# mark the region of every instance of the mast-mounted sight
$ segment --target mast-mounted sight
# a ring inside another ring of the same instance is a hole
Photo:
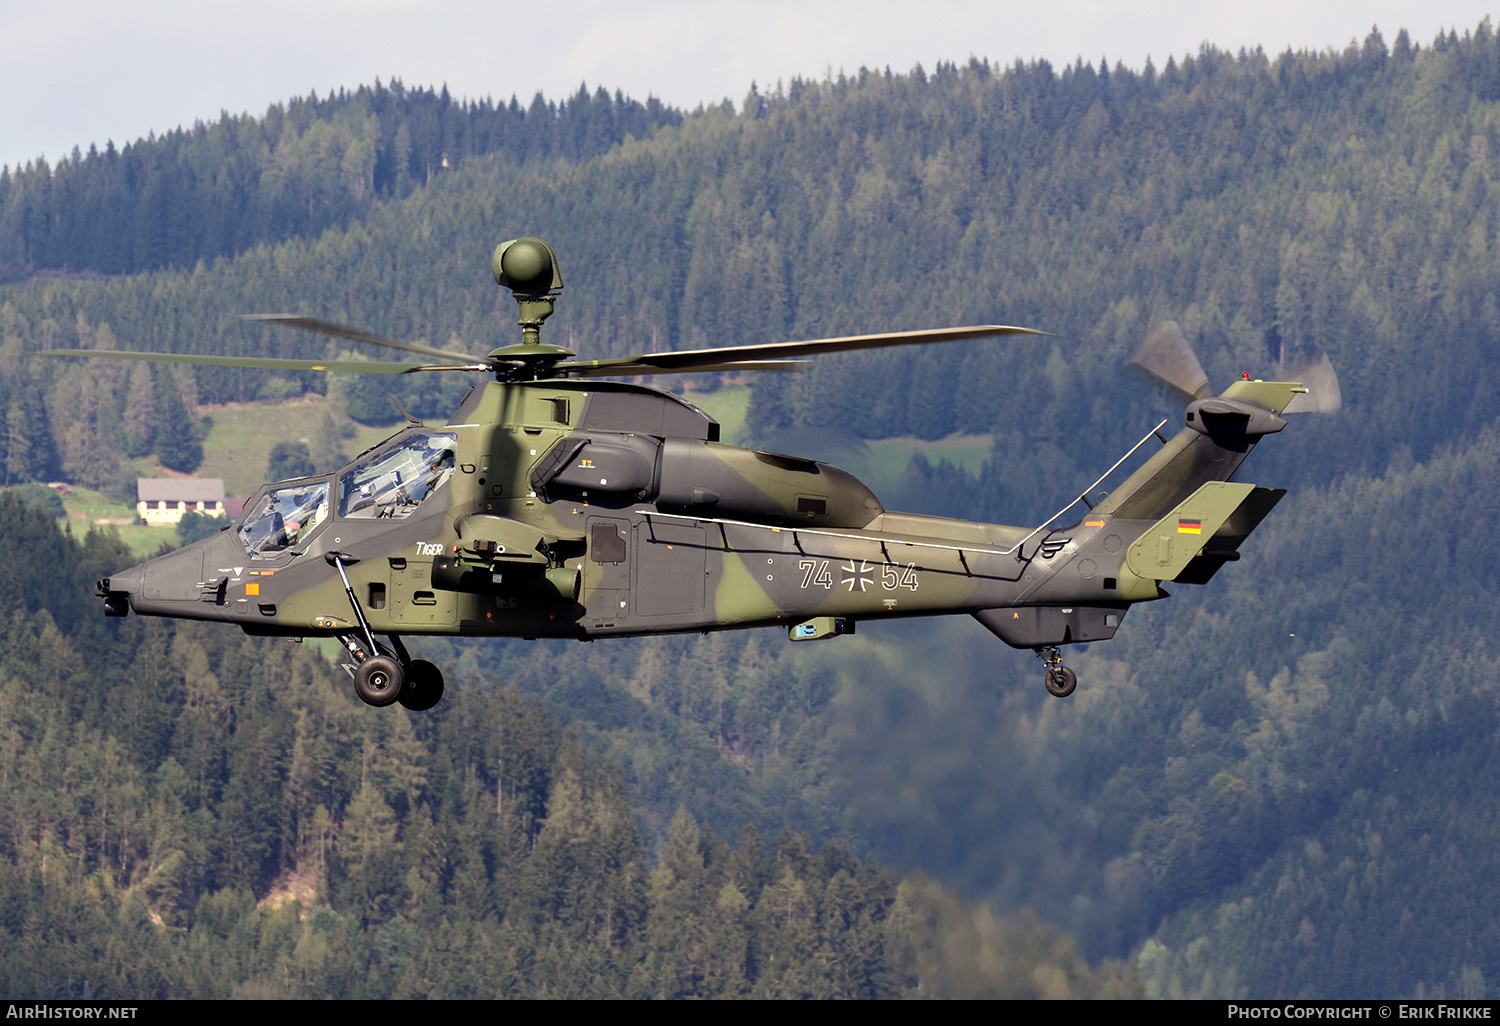
[[[546,242],[532,236],[503,242],[495,248],[492,258],[492,270],[497,283],[511,290],[519,306],[518,324],[523,330],[522,345],[540,345],[540,325],[552,314],[557,291],[564,286],[554,251]]]

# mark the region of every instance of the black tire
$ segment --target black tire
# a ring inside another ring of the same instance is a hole
[[[405,675],[400,663],[388,656],[374,655],[363,661],[356,670],[354,679],[356,692],[365,703],[378,707],[388,706],[400,698],[404,689]]]
[[[423,660],[413,660],[406,668],[406,682],[398,700],[409,711],[427,711],[436,705],[443,697],[444,689],[444,679],[440,669],[429,661]]]
[[[1066,698],[1073,693],[1077,685],[1077,678],[1075,672],[1064,666],[1060,666],[1047,672],[1044,681],[1048,694],[1058,698]]]

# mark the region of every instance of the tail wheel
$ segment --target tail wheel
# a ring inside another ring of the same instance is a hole
[[[360,698],[367,704],[378,707],[388,706],[401,698],[405,683],[405,674],[399,662],[388,656],[374,654],[359,664],[354,676],[355,689]]]
[[[1059,698],[1066,698],[1073,693],[1077,685],[1077,678],[1075,672],[1066,666],[1058,666],[1047,671],[1044,682],[1047,690],[1052,696]]]
[[[430,709],[440,701],[444,692],[444,678],[439,668],[427,660],[413,660],[406,668],[406,683],[399,696],[400,703],[410,711],[425,711]]]

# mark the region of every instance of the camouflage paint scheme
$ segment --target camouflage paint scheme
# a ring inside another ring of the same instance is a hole
[[[373,634],[594,638],[781,625],[798,641],[849,632],[858,620],[968,612],[1014,648],[1038,648],[1111,638],[1131,603],[1164,597],[1161,580],[1206,583],[1285,492],[1227,481],[1260,438],[1286,425],[1279,415],[1301,387],[1295,382],[1243,381],[1188,406],[1183,429],[1077,524],[1036,530],[887,511],[861,481],[827,464],[718,444],[718,424],[679,397],[636,384],[562,379],[489,383],[471,390],[446,428],[411,426],[336,474],[262,487],[232,529],[99,582],[107,611],[231,622],[256,635],[364,637],[331,553],[338,552]],[[322,486],[329,509],[344,477],[406,440],[417,446],[435,433],[454,436],[457,456],[450,476],[420,501],[407,500],[399,515],[357,517],[331,511],[278,551],[251,553],[246,524],[270,490]]]

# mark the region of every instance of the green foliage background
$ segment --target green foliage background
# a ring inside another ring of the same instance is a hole
[[[1500,149],[1500,47],[1488,22],[1422,46],[1372,35],[1342,52],[1231,55],[1209,47],[1159,68],[960,65],[805,82],[687,115],[586,92],[557,107],[459,109],[430,94],[368,89],[133,146],[131,159],[175,168],[152,188],[228,211],[173,221],[133,191],[129,226],[91,217],[111,193],[108,153],[0,178],[0,358],[6,479],[113,484],[121,453],[155,443],[159,409],[349,387],[348,407],[375,410],[387,384],[418,417],[445,417],[465,383],[436,379],[354,386],[213,367],[150,374],[24,359],[32,350],[73,345],[306,357],[335,349],[239,321],[245,311],[305,312],[472,352],[512,339],[510,302],[488,282],[487,255],[498,240],[538,233],[558,250],[567,284],[548,338],[590,355],[979,322],[1026,323],[1055,338],[829,356],[808,374],[755,380],[747,430],[820,457],[879,438],[993,434],[994,450],[979,470],[915,458],[886,505],[1020,524],[1045,518],[1160,417],[1176,411],[1118,373],[1130,350],[1158,319],[1180,320],[1216,382],[1279,373],[1326,350],[1340,371],[1347,408],[1268,439],[1243,476],[1293,490],[1214,584],[1135,610],[1116,641],[1070,656],[1084,683],[1066,704],[1042,696],[1035,666],[968,621],[883,625],[820,648],[753,634],[592,645],[431,642],[423,650],[465,685],[437,717],[375,716],[351,706],[317,658],[184,625],[102,623],[54,573],[11,621],[18,666],[4,716],[16,794],[132,781],[63,821],[56,796],[7,812],[9,886],[97,921],[100,938],[149,933],[179,974],[151,987],[351,994],[465,993],[482,978],[513,994],[559,994],[586,978],[617,994],[828,994],[1097,992],[1130,985],[1111,965],[1089,974],[1078,957],[1130,959],[1151,996],[1489,996],[1500,976],[1494,861],[1497,558],[1487,541],[1500,447],[1495,161]],[[1024,919],[993,921],[919,877],[897,885],[865,853],[1017,917],[1024,908],[1076,938],[1079,950]],[[1004,946],[1000,975],[944,959],[960,938]],[[301,916],[263,901],[296,879],[313,893]],[[437,112],[487,142],[433,144]],[[92,535],[71,559],[108,573],[108,540]],[[721,845],[750,824],[778,844]],[[12,937],[40,935],[47,917],[13,918]],[[5,545],[63,546],[32,527]],[[573,867],[546,861],[558,850],[589,852]],[[544,845],[548,829],[582,846]]]

